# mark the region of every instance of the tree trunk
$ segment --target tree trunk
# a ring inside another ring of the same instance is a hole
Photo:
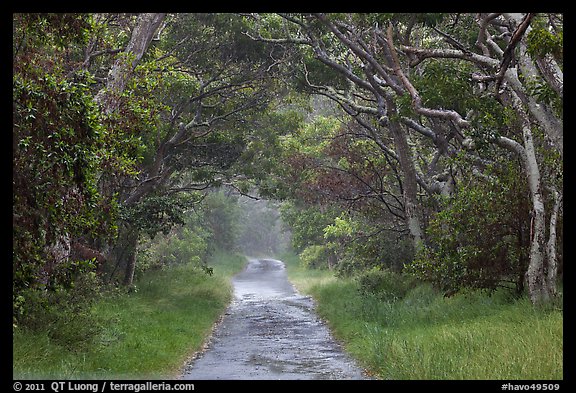
[[[544,266],[545,262],[545,210],[543,200],[541,193],[540,176],[533,148],[526,148],[526,161],[528,180],[532,202],[532,233],[530,251],[530,260],[527,272],[527,281],[530,298],[533,304],[538,304],[549,300],[549,292],[548,283],[545,276]],[[527,137],[530,141],[524,146],[532,144],[531,135]]]
[[[123,285],[128,287],[132,286],[133,282],[136,263],[137,248],[138,238],[137,234],[131,233],[128,238],[127,244],[125,246],[127,249],[127,254],[123,284]]]
[[[545,209],[541,189],[541,179],[532,136],[530,121],[520,99],[516,93],[512,91],[512,104],[521,119],[524,150],[523,158],[524,160],[524,167],[528,182],[532,204],[532,214],[531,237],[529,264],[526,275],[529,294],[532,303],[536,305],[550,300],[550,292],[545,273],[546,242],[545,239]]]
[[[388,125],[392,133],[396,151],[403,174],[403,187],[404,209],[406,221],[414,247],[415,252],[419,250],[422,246],[424,237],[422,231],[422,227],[418,213],[417,190],[417,183],[416,172],[409,145],[407,140],[406,133],[404,133],[400,124],[397,120],[390,120]],[[393,107],[389,107],[389,113],[393,111]]]
[[[545,271],[547,252],[545,233],[545,207],[541,189],[542,183],[533,140],[529,115],[517,93],[512,89],[510,92],[511,104],[521,121],[523,143],[522,145],[508,138],[500,137],[496,140],[497,144],[516,153],[521,157],[525,174],[527,178],[532,206],[531,217],[529,262],[525,277],[531,302],[535,305],[547,302],[553,294]]]
[[[138,17],[137,23],[132,32],[130,40],[124,52],[119,55],[108,75],[106,87],[99,91],[95,98],[96,102],[100,104],[102,110],[105,115],[109,115],[118,109],[120,101],[120,97],[134,69],[148,48],[153,37],[166,15],[165,13],[142,13]]]
[[[100,90],[94,99],[100,106],[103,114],[107,116],[117,111],[120,104],[120,98],[133,71],[145,53],[166,15],[165,13],[143,13],[138,16],[136,24],[132,32],[130,39],[124,52],[119,54],[114,64],[108,74],[106,87]],[[116,244],[116,252],[114,256],[116,260],[116,267],[124,267],[123,285],[132,286],[136,262],[136,250],[138,239],[138,233],[128,228],[122,230],[123,234],[119,235],[118,242],[125,244]]]
[[[548,105],[540,103],[533,97],[524,93],[524,89],[517,75],[513,75],[509,72],[506,72],[507,79],[526,105],[530,113],[542,128],[550,141],[563,157],[563,120],[552,113]],[[527,46],[524,39],[518,45],[521,54],[518,58],[518,65],[519,71],[526,80],[537,80],[541,77],[563,98],[563,74],[556,63],[548,57],[546,62],[543,58],[535,64],[531,58],[527,55]],[[523,17],[523,14],[510,14],[508,19],[515,24],[519,24]],[[527,27],[526,33],[530,32],[531,28]]]
[[[549,237],[547,245],[547,253],[548,261],[547,278],[548,288],[552,297],[557,294],[556,288],[557,272],[558,270],[557,265],[556,246],[557,234],[556,232],[558,216],[561,205],[561,198],[559,194],[556,190],[553,190],[554,204],[550,219],[549,232]]]

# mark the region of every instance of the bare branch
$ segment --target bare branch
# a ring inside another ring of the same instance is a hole
[[[396,74],[401,80],[412,98],[412,105],[416,112],[425,116],[441,118],[454,121],[458,125],[462,127],[467,127],[471,124],[467,120],[463,119],[456,111],[450,110],[442,110],[427,108],[422,105],[422,101],[420,95],[402,71],[395,47],[394,46],[392,34],[392,25],[390,24],[387,31],[387,43],[391,53],[394,64],[394,70]]]
[[[422,135],[423,135],[431,139],[436,143],[437,139],[437,136],[435,132],[429,128],[422,125],[418,123],[412,119],[405,117],[401,117],[400,120],[402,123],[413,129]]]
[[[455,47],[459,50],[463,52],[468,54],[472,52],[471,51],[453,37],[446,33],[433,26],[432,29],[442,36],[443,36],[446,42],[451,45]]]
[[[260,35],[254,36],[247,32],[241,32],[246,36],[255,41],[270,43],[283,44],[287,44],[287,43],[291,44],[312,45],[312,43],[309,39],[299,38],[266,38]]]
[[[487,27],[490,22],[501,15],[500,13],[492,13],[481,19],[478,22],[480,28],[477,40],[476,45],[481,49],[484,56],[490,56],[490,52],[486,44],[487,38]]]
[[[517,27],[512,36],[506,48],[503,53],[503,56],[498,73],[497,85],[496,86],[496,91],[500,90],[499,89],[505,74],[513,58],[514,50],[524,35],[529,26],[532,19],[534,15],[533,13],[528,13]]]
[[[323,14],[315,14],[317,18],[321,20],[338,38],[341,41],[354,53],[358,56],[363,59],[374,68],[374,69],[397,94],[403,94],[403,89],[393,81],[389,74],[392,70],[383,68],[386,67],[379,62],[369,53],[363,48],[355,43],[343,34],[334,23],[328,21]],[[340,22],[337,26],[344,26]]]
[[[466,53],[459,50],[449,49],[430,49],[418,48],[404,45],[400,45],[400,49],[405,52],[414,54],[416,55],[416,59],[410,62],[410,66],[414,67],[427,58],[453,58],[460,59],[472,62],[480,66],[491,68],[499,67],[500,61],[487,56],[480,55],[472,52]]]
[[[495,143],[499,146],[517,154],[521,157],[523,158],[525,154],[525,151],[523,146],[519,143],[511,139],[506,137],[501,136],[497,138],[496,137]]]

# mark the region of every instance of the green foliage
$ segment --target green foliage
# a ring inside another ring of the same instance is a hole
[[[562,59],[563,55],[563,30],[556,34],[553,33],[544,27],[538,27],[531,30],[526,37],[528,54],[534,58],[540,58],[544,57],[548,54],[552,54],[556,59]]]
[[[364,271],[357,276],[358,284],[358,289],[363,296],[373,296],[384,301],[396,301],[404,298],[409,291],[414,285],[415,281],[406,275],[395,272],[389,269],[384,269],[376,267],[369,270]]]
[[[476,148],[483,153],[490,149],[494,142],[499,136],[507,134],[513,126],[516,119],[516,114],[511,108],[502,106],[494,97],[475,97],[472,106],[474,113],[471,119],[472,126],[468,132],[468,135],[473,138]]]
[[[414,84],[420,93],[424,106],[432,108],[438,108],[455,110],[460,113],[466,113],[475,102],[477,98],[473,91],[473,84],[470,79],[470,75],[473,69],[471,63],[461,62],[457,63],[440,59],[436,59],[427,62],[420,77],[414,77]]]
[[[290,191],[290,187],[283,181],[287,169],[283,162],[283,149],[282,144],[285,137],[301,127],[304,120],[303,114],[295,110],[287,110],[283,111],[265,111],[261,116],[254,120],[254,125],[249,139],[236,167],[256,183],[260,194],[264,197],[284,199]]]
[[[58,49],[62,49],[72,44],[83,45],[87,40],[89,31],[91,27],[90,16],[86,14],[72,13],[19,13],[14,15],[14,23],[18,34],[14,35],[14,41],[19,38],[33,40],[34,43],[47,46],[54,46]],[[14,49],[21,49],[16,45]]]
[[[219,190],[208,195],[204,201],[204,219],[203,226],[205,224],[210,233],[209,250],[212,252],[218,250],[234,251],[237,243],[236,241],[239,235],[239,224],[240,212],[238,207],[236,198],[226,195],[223,190]]]
[[[230,302],[232,293],[229,278],[242,269],[247,260],[243,256],[220,253],[207,262],[214,267],[214,275],[208,278],[197,266],[189,265],[172,266],[161,271],[151,271],[144,274],[136,281],[138,292],[106,294],[93,303],[89,319],[78,318],[74,323],[64,327],[68,336],[55,339],[46,335],[47,324],[43,329],[32,330],[19,327],[14,330],[13,341],[13,375],[15,379],[100,379],[104,378],[133,379],[176,379],[182,366],[189,358],[191,354],[202,349],[216,322]],[[91,332],[89,339],[82,337],[85,332]]]
[[[207,265],[208,259],[218,251],[233,251],[236,247],[239,234],[239,221],[241,216],[236,198],[229,197],[221,189],[209,193],[201,200],[183,196],[174,199],[176,194],[171,199],[161,198],[154,198],[156,208],[148,207],[137,213],[138,221],[130,223],[134,227],[147,223],[140,229],[155,235],[141,245],[137,267],[138,271],[163,269],[179,265],[190,265],[204,269],[206,273],[211,274],[212,268]],[[179,205],[178,199],[186,203]]]
[[[191,194],[186,195],[180,194],[165,194],[157,195],[151,194],[138,203],[130,206],[124,206],[120,211],[119,217],[133,228],[146,234],[153,238],[157,233],[161,232],[167,234],[174,225],[180,225],[184,224],[184,212],[197,202],[198,196]]]
[[[91,307],[97,301],[101,283],[95,273],[92,261],[78,261],[58,265],[57,271],[51,277],[50,290],[40,291],[30,288],[22,291],[19,297],[18,312],[18,324],[33,332],[41,332],[58,344],[70,351],[81,351],[92,345],[94,339],[101,331],[103,321],[91,313]]]
[[[192,180],[200,184],[219,184],[216,178],[224,172],[234,174],[235,166],[245,148],[245,143],[242,130],[229,129],[218,132],[213,132],[204,138],[198,140],[193,144],[184,144],[173,149],[173,155],[167,160],[169,165],[181,172],[183,172]]]
[[[412,260],[413,248],[408,239],[398,235],[393,231],[387,231],[385,227],[380,228],[372,220],[371,216],[367,214],[351,214],[347,212],[342,212],[339,217],[335,218],[333,223],[324,228],[324,236],[327,246],[337,258],[336,271],[339,277],[353,277],[356,273],[376,269],[388,269],[399,272],[406,263]]]
[[[94,80],[88,73],[76,69],[74,63],[83,57],[77,45],[83,45],[88,26],[86,15],[64,14],[17,14],[14,19],[13,114],[13,276],[15,311],[21,315],[26,312],[25,308],[34,306],[26,298],[33,298],[33,290],[46,289],[42,274],[50,275],[59,261],[52,251],[60,246],[64,237],[97,236],[103,240],[113,235],[116,207],[112,197],[100,194],[97,183],[99,177],[104,171],[102,157],[108,153],[107,130],[100,123],[99,112],[94,102],[90,87]],[[58,282],[53,286],[70,285],[73,280],[82,278],[81,274],[50,277]]]
[[[326,239],[335,238],[348,237],[352,235],[355,229],[352,222],[340,216],[335,218],[334,223],[324,228],[323,232]]]
[[[201,267],[205,266],[209,255],[209,244],[212,234],[203,222],[202,207],[196,205],[193,210],[188,210],[183,217],[184,222],[182,226],[175,226],[169,233],[163,234],[159,234],[154,238],[142,245],[138,265],[139,271],[162,269],[178,265],[188,265]]]
[[[414,260],[406,266],[407,270],[422,279],[431,281],[445,292],[450,294],[467,287],[479,288],[493,290],[502,285],[513,290],[518,294],[522,294],[529,244],[530,222],[530,204],[525,194],[518,190],[526,185],[519,181],[518,170],[511,163],[498,170],[494,169],[486,173],[486,180],[478,183],[469,183],[458,188],[456,196],[443,202],[442,210],[434,215],[427,230],[430,243],[421,250]]]
[[[273,49],[260,42],[252,40],[244,34],[247,24],[246,19],[232,14],[196,13],[182,13],[171,16],[160,47],[163,52],[170,54],[167,68],[171,69],[169,78],[173,83],[174,89],[168,89],[165,96],[167,104],[171,105],[179,115],[179,120],[187,123],[194,120],[198,113],[194,101],[189,102],[191,97],[197,97],[198,102],[202,103],[202,119],[216,118],[228,112],[234,113],[235,108],[245,108],[238,111],[238,119],[242,119],[253,108],[264,109],[268,103],[267,96],[271,81],[268,76],[272,74],[270,67],[274,60],[269,54]],[[175,63],[177,67],[170,66]]]
[[[143,271],[150,269],[163,269],[167,267],[183,264],[189,264],[195,266],[205,266],[208,254],[208,244],[209,234],[202,226],[193,224],[189,217],[185,226],[167,235],[160,234],[148,245],[146,244],[142,245],[143,251],[140,255],[138,263],[138,270]]]
[[[447,18],[448,14],[442,13],[418,13],[420,14],[416,14],[415,20],[425,26],[429,27],[433,27],[437,25]]]
[[[326,209],[324,213],[313,207],[299,207],[294,204],[287,202],[282,205],[280,209],[283,221],[289,226],[292,233],[292,245],[296,251],[301,251],[312,245],[324,244],[324,228],[331,224],[335,218],[340,213],[335,209]]]
[[[321,157],[328,146],[340,128],[340,124],[337,118],[320,116],[312,122],[306,123],[299,128],[294,130],[288,135],[284,136],[281,140],[282,147],[287,153],[296,152],[315,158]]]
[[[26,172],[15,172],[18,176],[17,181],[38,183],[30,192],[36,191],[47,199],[52,192],[61,192],[64,187],[77,186],[89,201],[95,199],[94,172],[98,162],[97,157],[99,138],[101,128],[97,122],[97,113],[88,91],[86,74],[80,73],[77,81],[64,80],[62,75],[46,73],[39,69],[31,68],[15,74],[13,87],[14,109],[15,165]],[[32,180],[30,172],[35,174],[36,179]],[[52,181],[43,181],[48,175]]]
[[[310,51],[308,51],[303,54],[302,59],[306,68],[306,74],[305,78],[301,73],[294,79],[296,80],[295,87],[298,91],[306,92],[310,91],[309,84],[321,86],[326,85],[332,86],[337,89],[347,89],[347,82],[346,78],[332,68],[315,59],[314,54]],[[342,46],[339,50],[345,50]]]
[[[560,97],[558,93],[551,88],[550,85],[543,80],[539,78],[528,79],[525,83],[528,93],[538,101],[538,102],[549,105],[553,108],[561,118],[563,114],[563,101]]]
[[[303,250],[300,254],[300,258],[302,266],[306,268],[313,269],[328,268],[328,260],[331,254],[330,249],[323,245],[310,245]]]

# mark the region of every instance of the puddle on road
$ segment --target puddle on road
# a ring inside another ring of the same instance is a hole
[[[182,379],[227,379],[364,379],[362,372],[342,350],[339,344],[332,338],[328,329],[314,312],[314,306],[312,298],[298,294],[287,279],[284,264],[280,261],[269,259],[251,259],[244,271],[234,277],[233,281],[235,298],[223,319],[215,330],[207,349],[201,356],[186,367]]]

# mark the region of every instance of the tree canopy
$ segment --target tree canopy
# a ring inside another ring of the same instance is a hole
[[[535,305],[553,299],[562,268],[563,106],[563,14],[475,14],[453,13],[434,14],[184,13],[98,13],[94,14],[13,14],[13,299],[15,319],[23,319],[30,294],[71,287],[76,280],[89,274],[130,286],[137,268],[139,246],[161,233],[166,237],[174,227],[188,227],[190,239],[207,241],[209,234],[191,228],[209,225],[218,210],[218,197],[205,197],[215,189],[226,186],[232,193],[283,200],[282,217],[292,231],[293,244],[310,266],[328,266],[343,274],[380,265],[431,281],[450,294],[464,287],[493,288],[506,285],[519,293],[526,290]],[[220,232],[213,220],[210,235],[221,246],[230,247],[232,232]],[[189,217],[201,207],[209,210],[200,224]],[[222,206],[221,213],[231,220],[235,215]],[[265,242],[243,234],[245,242]],[[203,255],[204,245],[191,248]],[[274,218],[263,210],[262,219]]]

